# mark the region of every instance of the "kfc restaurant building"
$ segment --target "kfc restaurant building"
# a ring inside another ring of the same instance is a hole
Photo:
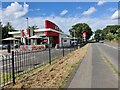
[[[9,34],[11,34],[16,38],[18,39],[19,38],[24,45],[21,46],[23,46],[31,48],[32,45],[37,46],[46,45],[50,44],[51,47],[55,47],[56,45],[60,47],[61,47],[63,43],[64,46],[69,46],[70,44],[70,40],[69,36],[62,32],[62,30],[54,23],[48,20],[45,20],[44,27],[43,29],[39,29],[32,31],[34,30],[23,30],[20,32],[21,31],[15,32],[9,32]]]

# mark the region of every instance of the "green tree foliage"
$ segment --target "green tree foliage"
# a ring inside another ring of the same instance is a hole
[[[120,25],[112,25],[110,26],[106,26],[103,30],[105,34],[111,33],[116,34],[118,29],[120,28]]]
[[[34,25],[35,26],[29,26],[30,31],[31,30],[34,30],[39,29],[38,26]]]
[[[90,27],[88,27],[90,26],[85,23],[80,23],[73,25],[71,29],[69,29],[70,35],[73,37],[79,38],[78,39],[79,43],[82,39],[82,35],[85,30],[86,34],[86,38],[87,40],[91,37],[92,33],[92,31]],[[75,32],[75,36],[74,37],[74,32]]]
[[[95,31],[95,36],[93,37],[97,40],[96,41],[102,40],[103,39],[102,35],[103,37],[102,30],[99,29]]]
[[[106,39],[111,41],[112,40],[114,39],[114,34],[113,33],[109,33],[106,35]]]
[[[13,37],[7,33],[10,32],[14,31],[14,29],[10,23],[8,22],[2,29],[2,38],[5,39],[3,38]]]
[[[112,25],[110,26],[111,25],[107,26],[102,30],[99,30],[99,29],[95,31],[95,37],[96,41],[97,41],[101,40],[101,37],[103,41],[105,39],[112,41],[110,40],[119,40],[120,38],[120,25]],[[101,36],[100,37],[100,35],[101,35]]]

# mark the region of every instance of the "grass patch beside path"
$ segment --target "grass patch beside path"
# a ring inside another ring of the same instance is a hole
[[[11,81],[12,79],[12,74],[10,73],[3,73],[5,74],[1,73],[0,74],[0,83],[3,84]]]
[[[66,55],[64,56],[66,57],[61,58],[57,58],[57,59],[53,61],[51,65],[47,64],[36,69],[31,71],[32,72],[27,73],[22,76],[22,78],[18,78],[16,81],[16,83],[13,87],[13,85],[9,85],[4,88],[23,88],[21,89],[26,88],[60,88],[64,87],[65,84],[71,73],[74,69],[82,60],[86,53],[88,49],[88,46],[90,45],[85,45],[85,46],[70,53]]]

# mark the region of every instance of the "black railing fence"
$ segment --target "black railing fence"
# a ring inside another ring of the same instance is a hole
[[[51,61],[58,57],[64,56],[68,53],[72,52],[72,51],[77,49],[77,47],[73,47],[67,48],[63,47],[58,49],[52,48],[48,48],[43,50],[27,51],[19,51],[21,50],[12,51],[10,55],[1,55],[0,58],[0,87],[2,87],[10,83],[16,84],[15,83],[15,81],[16,77],[17,77],[26,72],[30,70],[31,69],[33,69],[38,66],[48,62],[51,64]]]

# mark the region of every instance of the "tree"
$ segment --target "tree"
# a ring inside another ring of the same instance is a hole
[[[110,26],[106,26],[103,30],[105,34],[111,33],[116,34],[117,34],[117,31],[120,27],[120,25],[110,25],[112,26],[108,25]]]
[[[38,26],[34,25],[35,26],[29,26],[29,29],[32,30],[39,29]]]
[[[99,29],[95,31],[95,36],[94,37],[96,41],[103,40],[104,40],[104,34],[102,30]]]
[[[119,40],[120,38],[120,25],[111,25],[107,26],[102,30],[99,29],[95,31],[95,37],[96,41],[98,41],[102,39],[102,40],[106,39],[107,40],[111,40],[109,41],[114,40]]]
[[[89,27],[90,26],[85,23],[80,23],[73,25],[71,29],[69,29],[70,35],[73,37],[79,38],[77,39],[81,41],[83,32],[85,31],[86,33],[86,38],[87,40],[91,37],[92,33],[91,28]],[[74,33],[75,31],[75,35],[74,37]]]
[[[5,38],[12,37],[12,35],[9,35],[8,32],[10,32],[14,31],[14,29],[10,23],[8,22],[2,29],[2,38],[4,39]]]
[[[38,26],[34,25],[35,26],[29,26],[28,28],[31,30],[33,30],[33,36],[34,34],[34,30],[39,29]]]
[[[106,35],[106,39],[110,40],[110,41],[114,39],[114,37],[113,33],[109,33]]]
[[[117,31],[118,36],[120,39],[120,27]]]
[[[116,40],[120,40],[120,27],[117,31],[117,34],[115,35],[116,37],[115,38]]]

